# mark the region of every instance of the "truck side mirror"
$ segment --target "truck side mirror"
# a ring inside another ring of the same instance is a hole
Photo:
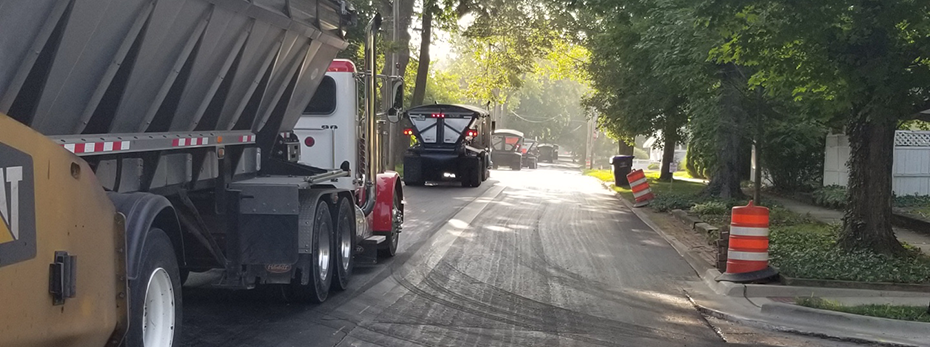
[[[396,123],[400,120],[400,116],[401,112],[398,112],[403,109],[404,103],[404,80],[397,80],[392,82],[392,91],[393,99],[392,108],[387,111],[387,117],[390,122]]]

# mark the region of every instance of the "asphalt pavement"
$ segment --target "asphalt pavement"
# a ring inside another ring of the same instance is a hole
[[[694,271],[662,237],[620,203],[598,181],[581,175],[570,163],[541,164],[538,170],[492,171],[492,179],[477,188],[462,188],[452,184],[406,187],[407,216],[397,256],[375,265],[358,268],[349,291],[334,294],[321,306],[286,303],[273,286],[247,291],[228,291],[208,286],[215,274],[193,274],[184,288],[184,319],[181,346],[704,346],[732,345],[793,346],[797,345],[844,346],[849,344],[753,329],[699,314],[683,291],[701,280]]]

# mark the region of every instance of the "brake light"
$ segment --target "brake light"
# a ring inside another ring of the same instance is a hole
[[[315,139],[311,137],[307,137],[306,139],[305,137],[304,143],[306,147],[313,147],[315,144]]]
[[[430,117],[435,118],[445,118],[445,114],[439,113],[434,113],[430,115],[432,116]]]
[[[470,129],[466,131],[466,136],[471,137],[477,137],[478,135],[478,134],[477,130],[471,129]]]
[[[408,128],[409,129],[405,129],[403,132],[404,135],[413,135],[413,130]]]

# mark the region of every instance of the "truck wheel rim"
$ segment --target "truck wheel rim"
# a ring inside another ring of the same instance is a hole
[[[143,309],[142,330],[144,346],[170,346],[173,342],[175,319],[175,314],[174,289],[168,272],[162,268],[157,268],[152,273],[148,281]]]
[[[331,243],[330,236],[331,228],[321,228],[320,232],[318,248],[318,268],[320,269],[319,274],[320,280],[325,281],[328,276],[330,261],[330,251]]]
[[[340,246],[341,260],[342,264],[341,265],[343,270],[348,270],[350,264],[352,247],[351,242],[352,237],[351,230],[348,226],[349,221],[347,217],[342,224],[343,225],[341,235]]]

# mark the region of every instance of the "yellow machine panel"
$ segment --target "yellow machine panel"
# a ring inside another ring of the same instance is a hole
[[[0,346],[93,346],[118,345],[126,330],[127,294],[125,275],[124,217],[118,214],[87,163],[42,135],[0,113],[0,309]]]

